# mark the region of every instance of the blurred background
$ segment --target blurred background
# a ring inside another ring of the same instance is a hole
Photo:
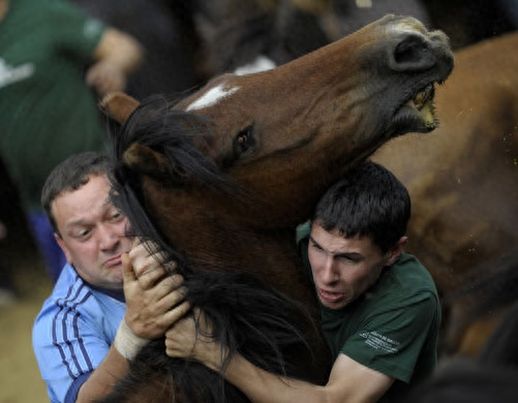
[[[408,0],[200,0],[67,0],[78,10],[134,37],[144,49],[144,58],[138,70],[128,76],[126,91],[138,99],[157,93],[172,94],[180,98],[197,89],[213,76],[253,63],[258,54],[266,55],[276,63],[281,64],[339,38],[388,13],[412,15],[425,22],[427,26],[441,29],[448,34],[455,50],[517,29],[518,22],[518,0],[476,0],[468,2],[457,0],[414,1]],[[0,402],[36,403],[47,401],[45,387],[40,377],[31,348],[31,332],[32,322],[53,285],[53,275],[43,258],[28,217],[30,208],[23,192],[24,181],[32,179],[18,172],[14,176],[5,160],[6,156],[0,148]],[[7,91],[9,84],[1,84],[4,65],[0,64],[0,104],[12,102]],[[0,108],[0,130],[8,126],[2,122],[14,119]],[[6,48],[2,41],[4,19],[0,21],[0,63]],[[110,123],[100,113],[98,118],[103,130],[107,131]],[[83,77],[89,66],[86,60],[80,67]],[[46,157],[45,147],[41,147],[41,161]],[[100,96],[92,90],[95,99]],[[30,163],[39,164],[36,159]]]

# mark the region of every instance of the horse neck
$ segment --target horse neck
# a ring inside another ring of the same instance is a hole
[[[306,303],[312,299],[313,292],[301,265],[296,250],[294,229],[290,227],[281,228],[259,229],[246,224],[246,219],[242,218],[237,210],[229,209],[219,197],[212,197],[206,192],[195,193],[184,190],[165,191],[161,184],[152,180],[145,180],[144,185],[144,192],[147,198],[147,208],[154,223],[172,246],[187,257],[188,261],[198,267],[202,267],[210,270],[244,272],[249,273],[267,284],[274,285],[276,289],[297,300]]]

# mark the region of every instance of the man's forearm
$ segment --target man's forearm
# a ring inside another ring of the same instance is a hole
[[[126,74],[133,72],[141,63],[143,56],[143,50],[141,46],[133,37],[113,28],[108,28],[104,34],[95,52],[94,57],[96,61],[108,63],[119,69]]]
[[[238,354],[232,358],[224,374],[225,379],[243,392],[252,402],[261,403],[283,403],[306,402],[327,402],[325,387],[320,386],[297,380],[283,377],[272,374],[257,367]]]
[[[223,364],[228,354],[228,349],[214,340],[211,323],[200,310],[195,308],[193,316],[189,316],[180,320],[166,332],[166,354],[171,357],[193,359],[202,363],[209,368],[217,372],[221,372],[225,379],[243,392],[254,403],[296,403],[301,402],[346,403],[369,403],[376,402],[390,387],[395,379],[361,364],[343,354],[339,354],[333,365],[328,382],[325,386],[321,386],[298,380],[285,377],[270,373],[254,365],[239,354],[232,356],[226,368],[223,369]],[[198,321],[196,325],[195,317]]]
[[[94,371],[80,389],[77,398],[77,402],[90,402],[101,399],[109,394],[117,382],[125,376],[128,372],[129,364],[127,360],[112,346],[107,355],[100,365]]]
[[[326,402],[326,395],[328,391],[323,387],[292,379],[288,379],[267,372],[254,365],[239,354],[235,354],[223,372],[225,379],[243,392],[252,402],[302,402],[306,401],[317,402]],[[199,361],[209,368],[217,372],[221,372],[224,360],[228,353],[226,348],[214,340],[211,324],[201,310],[195,308],[193,316],[189,316],[180,320],[166,332],[166,354],[172,357],[190,358]],[[195,317],[198,322],[196,326]]]

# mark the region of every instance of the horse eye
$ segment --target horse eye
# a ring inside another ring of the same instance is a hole
[[[241,156],[248,151],[252,149],[256,142],[253,133],[253,126],[248,126],[248,127],[238,133],[238,134],[234,140],[234,151],[237,156]]]

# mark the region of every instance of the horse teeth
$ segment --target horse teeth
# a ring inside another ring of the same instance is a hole
[[[434,87],[433,83],[430,83],[421,91],[417,93],[413,100],[413,103],[417,110],[422,110],[426,103],[432,100],[434,96]]]
[[[421,110],[424,105],[425,101],[425,95],[424,91],[420,91],[422,92],[417,93],[413,100],[414,106],[417,108],[415,109]]]

